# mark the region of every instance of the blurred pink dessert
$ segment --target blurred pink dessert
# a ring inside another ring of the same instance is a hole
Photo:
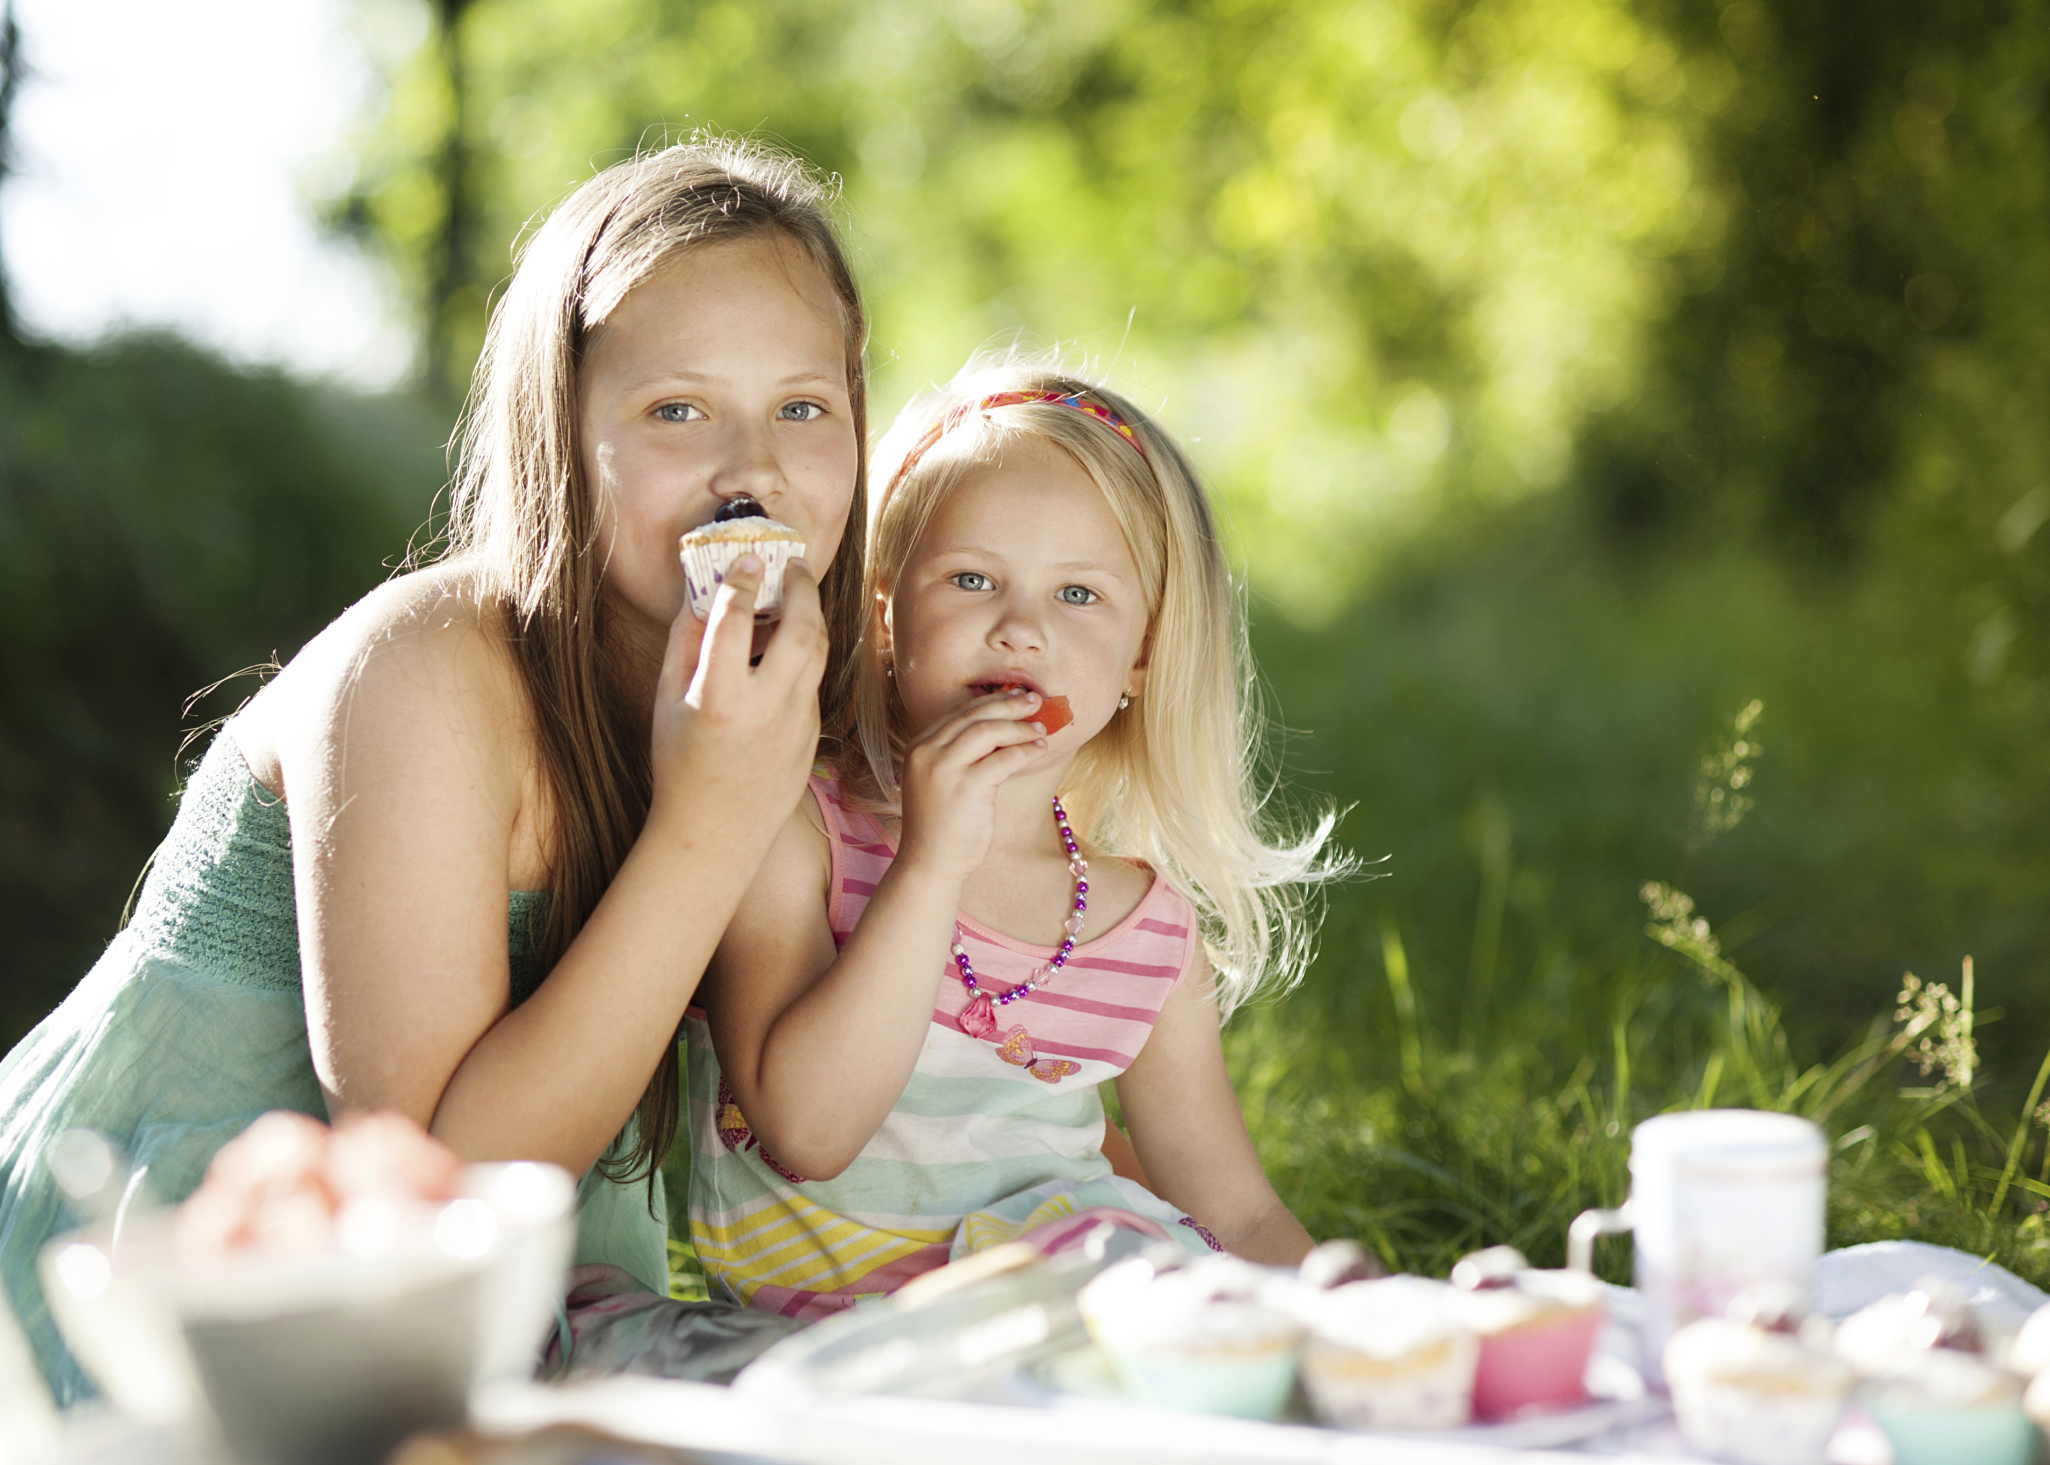
[[[1513,1247],[1498,1246],[1470,1255],[1453,1268],[1452,1281],[1461,1291],[1460,1319],[1481,1341],[1474,1388],[1474,1413],[1484,1420],[1503,1419],[1528,1409],[1570,1407],[1586,1399],[1585,1378],[1588,1362],[1606,1315],[1600,1282],[1584,1272],[1533,1269]]]
[[[264,1115],[216,1154],[199,1189],[178,1210],[175,1235],[177,1249],[188,1261],[239,1253],[310,1253],[332,1245],[341,1216],[354,1203],[436,1204],[454,1198],[462,1164],[454,1153],[405,1116],[389,1112],[347,1116],[333,1129],[301,1113],[277,1110]]]

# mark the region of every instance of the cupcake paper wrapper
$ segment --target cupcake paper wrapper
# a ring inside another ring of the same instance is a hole
[[[708,619],[716,593],[732,563],[750,551],[760,558],[764,567],[762,582],[756,605],[756,619],[771,619],[782,607],[785,571],[789,561],[803,555],[807,546],[802,540],[778,537],[761,539],[699,538],[685,536],[680,546],[691,612],[700,620]]]

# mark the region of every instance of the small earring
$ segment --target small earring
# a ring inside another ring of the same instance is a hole
[[[1121,694],[1117,705],[1119,710],[1123,710],[1129,707],[1131,699],[1129,693]]]
[[[895,674],[895,667],[893,662],[886,662],[884,668],[886,677],[894,680]]]

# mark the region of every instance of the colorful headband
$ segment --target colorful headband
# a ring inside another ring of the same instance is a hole
[[[1078,394],[1049,391],[1008,391],[990,394],[975,402],[958,404],[928,431],[905,457],[883,492],[885,498],[939,440],[973,412],[986,412],[1009,405],[1034,404],[1062,405],[1089,415],[1116,432],[1144,457],[1144,447],[1130,426],[1106,407],[1083,399]]]

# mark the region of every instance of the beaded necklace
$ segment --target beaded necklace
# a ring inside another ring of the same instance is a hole
[[[1027,981],[995,996],[980,987],[957,924],[951,951],[959,979],[971,996],[958,1019],[961,1029],[973,1038],[1001,1037],[997,1055],[1005,1061],[1028,1069],[1035,1077],[1051,1084],[1080,1069],[1070,1061],[1037,1058],[1029,1035],[1021,1024],[998,1035],[995,1009],[1008,1006],[1051,984],[1055,975],[1066,965],[1082,933],[1087,905],[1087,862],[1083,858],[1063,806],[1057,796],[1051,802],[1060,837],[1069,856],[1068,869],[1076,881],[1071,914],[1064,923],[1064,936],[1052,957],[1034,969]]]

